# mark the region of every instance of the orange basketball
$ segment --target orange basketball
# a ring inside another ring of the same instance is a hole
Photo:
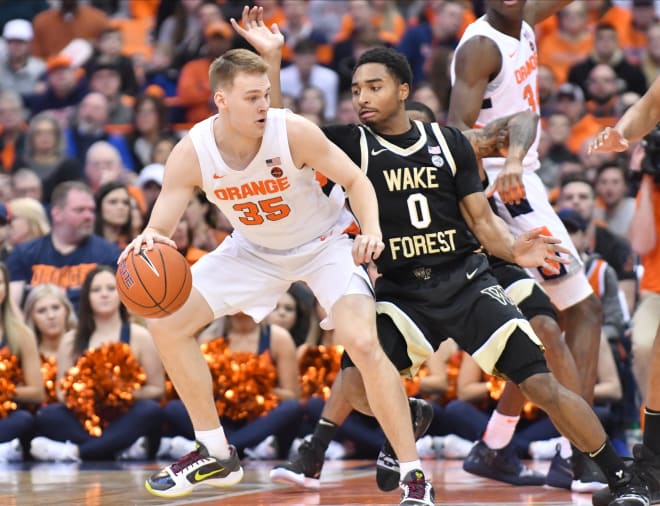
[[[173,247],[160,243],[155,243],[153,249],[149,250],[143,248],[138,255],[131,253],[119,264],[116,275],[120,299],[131,313],[148,318],[160,318],[171,314],[178,310],[188,298],[192,288],[192,277],[189,265],[185,257]]]

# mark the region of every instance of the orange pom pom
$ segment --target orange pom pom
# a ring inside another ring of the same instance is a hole
[[[16,386],[22,379],[23,375],[18,363],[17,357],[11,353],[8,347],[0,349],[0,418],[4,418],[17,408],[17,404],[13,400],[16,394]]]
[[[134,402],[133,391],[139,389],[146,380],[146,374],[131,352],[130,346],[125,343],[110,343],[99,348],[86,350],[76,363],[61,380],[61,387],[65,393],[65,405],[76,414],[87,431],[93,436],[101,436],[103,427],[127,411]]]
[[[319,345],[317,346],[310,346],[306,348],[299,360],[299,367],[301,382],[302,398],[307,399],[314,395],[323,397],[325,400],[329,397],[331,387],[340,369],[343,350],[343,346],[329,346]]]

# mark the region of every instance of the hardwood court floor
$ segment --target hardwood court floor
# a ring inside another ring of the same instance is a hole
[[[348,461],[327,462],[323,470],[322,485],[320,491],[306,491],[288,486],[270,483],[269,475],[273,462],[244,462],[245,476],[241,484],[225,489],[202,487],[183,499],[169,501],[159,499],[147,493],[143,486],[145,478],[161,466],[154,463],[87,463],[82,465],[54,463],[24,464],[0,464],[0,506],[107,506],[124,506],[181,505],[188,504],[200,506],[219,505],[223,506],[320,505],[396,505],[399,501],[398,491],[387,493],[380,492],[375,485],[375,466],[373,461]],[[485,505],[536,506],[591,505],[591,496],[543,487],[515,487],[470,475],[462,471],[460,461],[440,461],[425,461],[425,470],[433,475],[437,503],[453,506],[480,506]],[[536,468],[545,472],[548,462],[530,464]]]

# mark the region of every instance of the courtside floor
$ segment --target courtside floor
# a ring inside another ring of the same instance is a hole
[[[144,479],[161,466],[155,463],[90,463],[80,464],[48,463],[0,464],[0,506],[26,506],[75,505],[90,506],[113,505],[182,505],[187,504],[200,506],[219,505],[225,506],[314,505],[398,505],[398,491],[385,494],[378,490],[375,481],[375,465],[373,461],[348,460],[325,462],[322,478],[322,488],[318,491],[308,491],[269,482],[269,473],[274,462],[258,462],[244,461],[245,477],[240,484],[224,489],[205,487],[197,489],[189,496],[176,500],[162,500],[148,494],[143,486]],[[426,471],[432,473],[437,503],[453,506],[516,505],[534,506],[591,505],[591,496],[545,487],[515,487],[470,475],[461,470],[461,461],[424,461]],[[545,473],[549,462],[538,462],[529,464]]]

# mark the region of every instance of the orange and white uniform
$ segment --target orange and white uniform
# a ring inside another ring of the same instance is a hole
[[[189,133],[198,158],[202,177],[202,189],[211,203],[219,207],[235,229],[215,250],[201,258],[192,266],[193,286],[200,292],[214,312],[215,317],[242,312],[259,321],[269,314],[292,282],[302,280],[308,284],[327,313],[341,296],[353,293],[372,295],[367,272],[354,265],[351,253],[352,241],[344,231],[355,221],[353,215],[346,209],[343,189],[338,185],[327,185],[322,188],[317,179],[316,171],[310,167],[296,167],[291,156],[287,132],[286,117],[288,112],[282,109],[269,109],[261,146],[252,161],[243,170],[235,170],[224,161],[216,143],[213,130],[214,116],[196,124]],[[325,326],[331,327],[330,318]]]
[[[560,274],[552,274],[542,269],[528,269],[529,273],[542,284],[555,306],[561,311],[574,305],[593,293],[582,267],[582,263],[564,226],[549,203],[547,192],[541,180],[535,172],[540,166],[537,149],[541,127],[539,123],[534,141],[523,160],[523,182],[527,196],[519,205],[507,205],[495,194],[498,215],[505,220],[514,235],[539,227],[545,227],[548,232],[562,241],[562,245],[570,250],[571,263],[559,266]],[[467,28],[457,47],[457,51],[471,38],[478,36],[490,38],[500,51],[502,64],[499,72],[487,85],[475,127],[483,126],[495,119],[528,110],[539,113],[538,90],[538,51],[533,28],[523,20],[519,38],[512,37],[497,30],[487,22],[486,16],[482,16]],[[505,158],[483,158],[483,165],[491,182],[495,181],[500,170],[504,167]],[[452,84],[456,82],[455,59],[450,68]]]

